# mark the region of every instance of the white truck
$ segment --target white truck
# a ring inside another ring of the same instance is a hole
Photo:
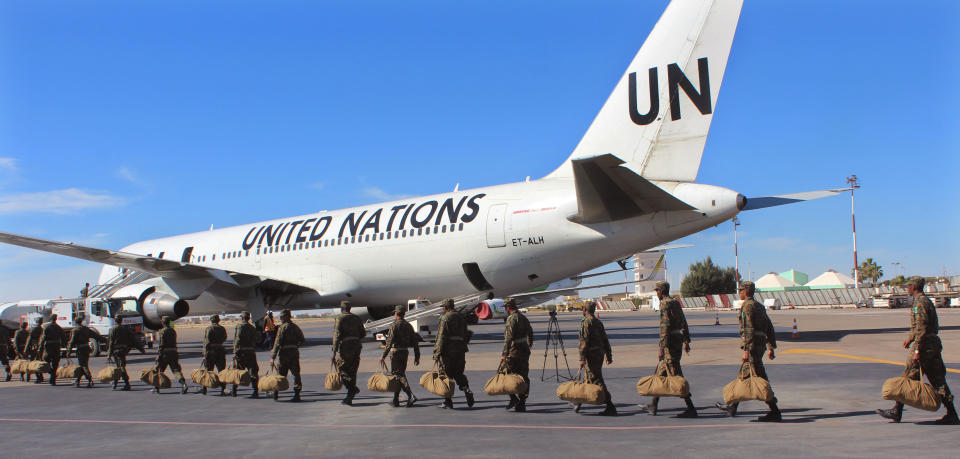
[[[152,342],[148,342],[145,335],[142,315],[137,312],[136,298],[73,298],[67,299],[59,298],[46,300],[28,300],[0,305],[0,321],[9,328],[15,330],[25,321],[32,327],[37,318],[42,318],[44,322],[48,321],[52,314],[57,314],[57,322],[67,336],[75,325],[74,318],[78,313],[83,313],[86,325],[95,330],[101,335],[100,339],[91,339],[90,344],[92,354],[99,357],[106,349],[109,331],[115,324],[115,316],[119,313],[124,324],[129,325],[134,331],[139,340],[146,346],[152,347]]]

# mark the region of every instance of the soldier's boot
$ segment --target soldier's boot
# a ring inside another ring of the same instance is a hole
[[[475,399],[473,393],[468,386],[464,390],[464,394],[466,401],[468,407],[473,407],[475,403]]]
[[[517,397],[518,401],[515,410],[515,412],[526,412],[525,397]]]
[[[301,389],[294,389],[294,395],[291,399],[290,402],[300,402],[301,398],[300,393],[301,393]]]
[[[581,408],[581,404],[579,403],[575,403],[577,404],[573,404],[573,409],[574,413],[579,413],[579,412]]]
[[[279,395],[279,391],[273,391],[273,399],[274,401],[278,401]]]
[[[130,391],[131,389],[130,383],[128,378],[124,378],[124,384],[122,388],[119,390],[124,391]]]
[[[395,391],[392,400],[392,406],[395,407],[399,407],[400,405],[399,396],[400,392],[398,390],[396,393]]]
[[[955,425],[960,424],[960,418],[959,418],[955,407],[952,401],[950,401],[944,404],[947,410],[947,414],[935,422],[936,424],[941,425]]]
[[[223,383],[219,386],[221,387],[220,396],[225,396],[226,394],[226,385],[227,384]]]
[[[412,407],[418,401],[417,397],[413,394],[411,390],[407,389],[406,390],[405,392],[407,396],[406,407]]]
[[[452,398],[445,398],[443,402],[440,406],[440,408],[445,409],[450,409],[454,408]]]
[[[189,391],[188,387],[185,380],[181,378],[180,382],[181,388],[180,393],[183,394],[187,394]]]
[[[233,384],[230,393],[231,396],[235,397],[237,396],[238,386],[235,384]]]
[[[697,411],[692,401],[691,397],[686,397],[684,400],[686,404],[687,408],[685,411],[677,415],[678,418],[694,418],[698,417]]]
[[[92,379],[88,378],[87,386],[85,387],[89,388],[93,388],[93,383]]]
[[[517,396],[512,394],[509,395],[510,399],[505,409],[509,411],[511,409],[518,405],[519,400]]]
[[[258,378],[253,378],[251,381],[252,393],[249,397],[249,398],[254,399],[258,399],[259,397],[259,391]]]
[[[115,390],[117,389],[118,384],[119,380],[115,379],[114,380],[112,385],[112,389]]]
[[[767,403],[770,410],[766,415],[758,417],[757,420],[759,422],[782,422],[782,416],[780,411],[777,405],[777,400],[775,399]]]
[[[737,413],[738,405],[740,404],[736,403],[727,404],[720,402],[718,402],[714,405],[719,409],[726,412],[729,417],[735,417]]]
[[[74,388],[80,388],[81,378],[77,378],[74,384],[73,385]]]
[[[12,376],[11,369],[8,365],[6,368],[6,374],[5,381],[8,382],[12,379]]]
[[[207,394],[207,388],[206,386],[202,386],[199,391],[200,394],[205,395]]]
[[[43,378],[42,374],[38,373],[36,375],[34,383],[37,384],[42,384],[43,382]]]
[[[152,390],[151,388],[151,393],[160,394],[160,389],[158,386],[154,386]]]
[[[52,373],[50,379],[49,384],[52,386],[56,386],[56,377],[55,373]]]
[[[645,410],[652,416],[656,416],[658,409],[659,397],[652,397],[651,402],[645,405],[640,405],[640,408]]]
[[[599,415],[604,416],[615,416],[618,414],[615,406],[612,402],[611,398],[608,396],[606,404],[606,408],[601,412],[600,411]]]
[[[889,419],[896,423],[901,422],[904,404],[896,402],[893,408],[888,410],[880,409],[876,410],[879,416]]]
[[[347,393],[345,397],[341,403],[345,405],[351,406],[355,395],[359,392],[359,389],[352,385],[347,387]]]

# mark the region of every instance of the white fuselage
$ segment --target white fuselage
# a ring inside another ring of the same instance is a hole
[[[541,179],[280,219],[135,243],[120,250],[287,282],[308,288],[310,292],[276,293],[266,298],[267,304],[301,308],[332,308],[345,298],[361,306],[386,306],[423,296],[434,301],[478,291],[478,287],[468,279],[463,265],[474,262],[496,296],[503,297],[542,286],[721,223],[737,214],[737,193],[723,188],[692,183],[656,182],[660,186],[698,211],[660,212],[601,224],[583,225],[567,219],[578,212],[573,179]],[[184,286],[158,277],[144,282],[189,301],[191,314],[247,309],[250,299],[233,291],[223,293],[193,285]],[[99,279],[103,283],[118,274],[120,267],[104,266]],[[185,249],[193,249],[183,260]]]

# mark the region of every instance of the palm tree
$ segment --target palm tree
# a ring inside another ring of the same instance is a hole
[[[877,280],[883,276],[883,272],[882,267],[877,264],[872,258],[868,258],[857,267],[861,279],[870,279],[873,286],[876,285]]]

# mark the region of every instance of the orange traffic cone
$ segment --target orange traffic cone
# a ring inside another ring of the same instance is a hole
[[[800,338],[797,321],[796,317],[795,316],[793,324],[792,339],[798,339]]]
[[[717,326],[721,325],[719,319],[719,313],[717,308],[715,311],[716,316],[715,323],[714,325]]]

